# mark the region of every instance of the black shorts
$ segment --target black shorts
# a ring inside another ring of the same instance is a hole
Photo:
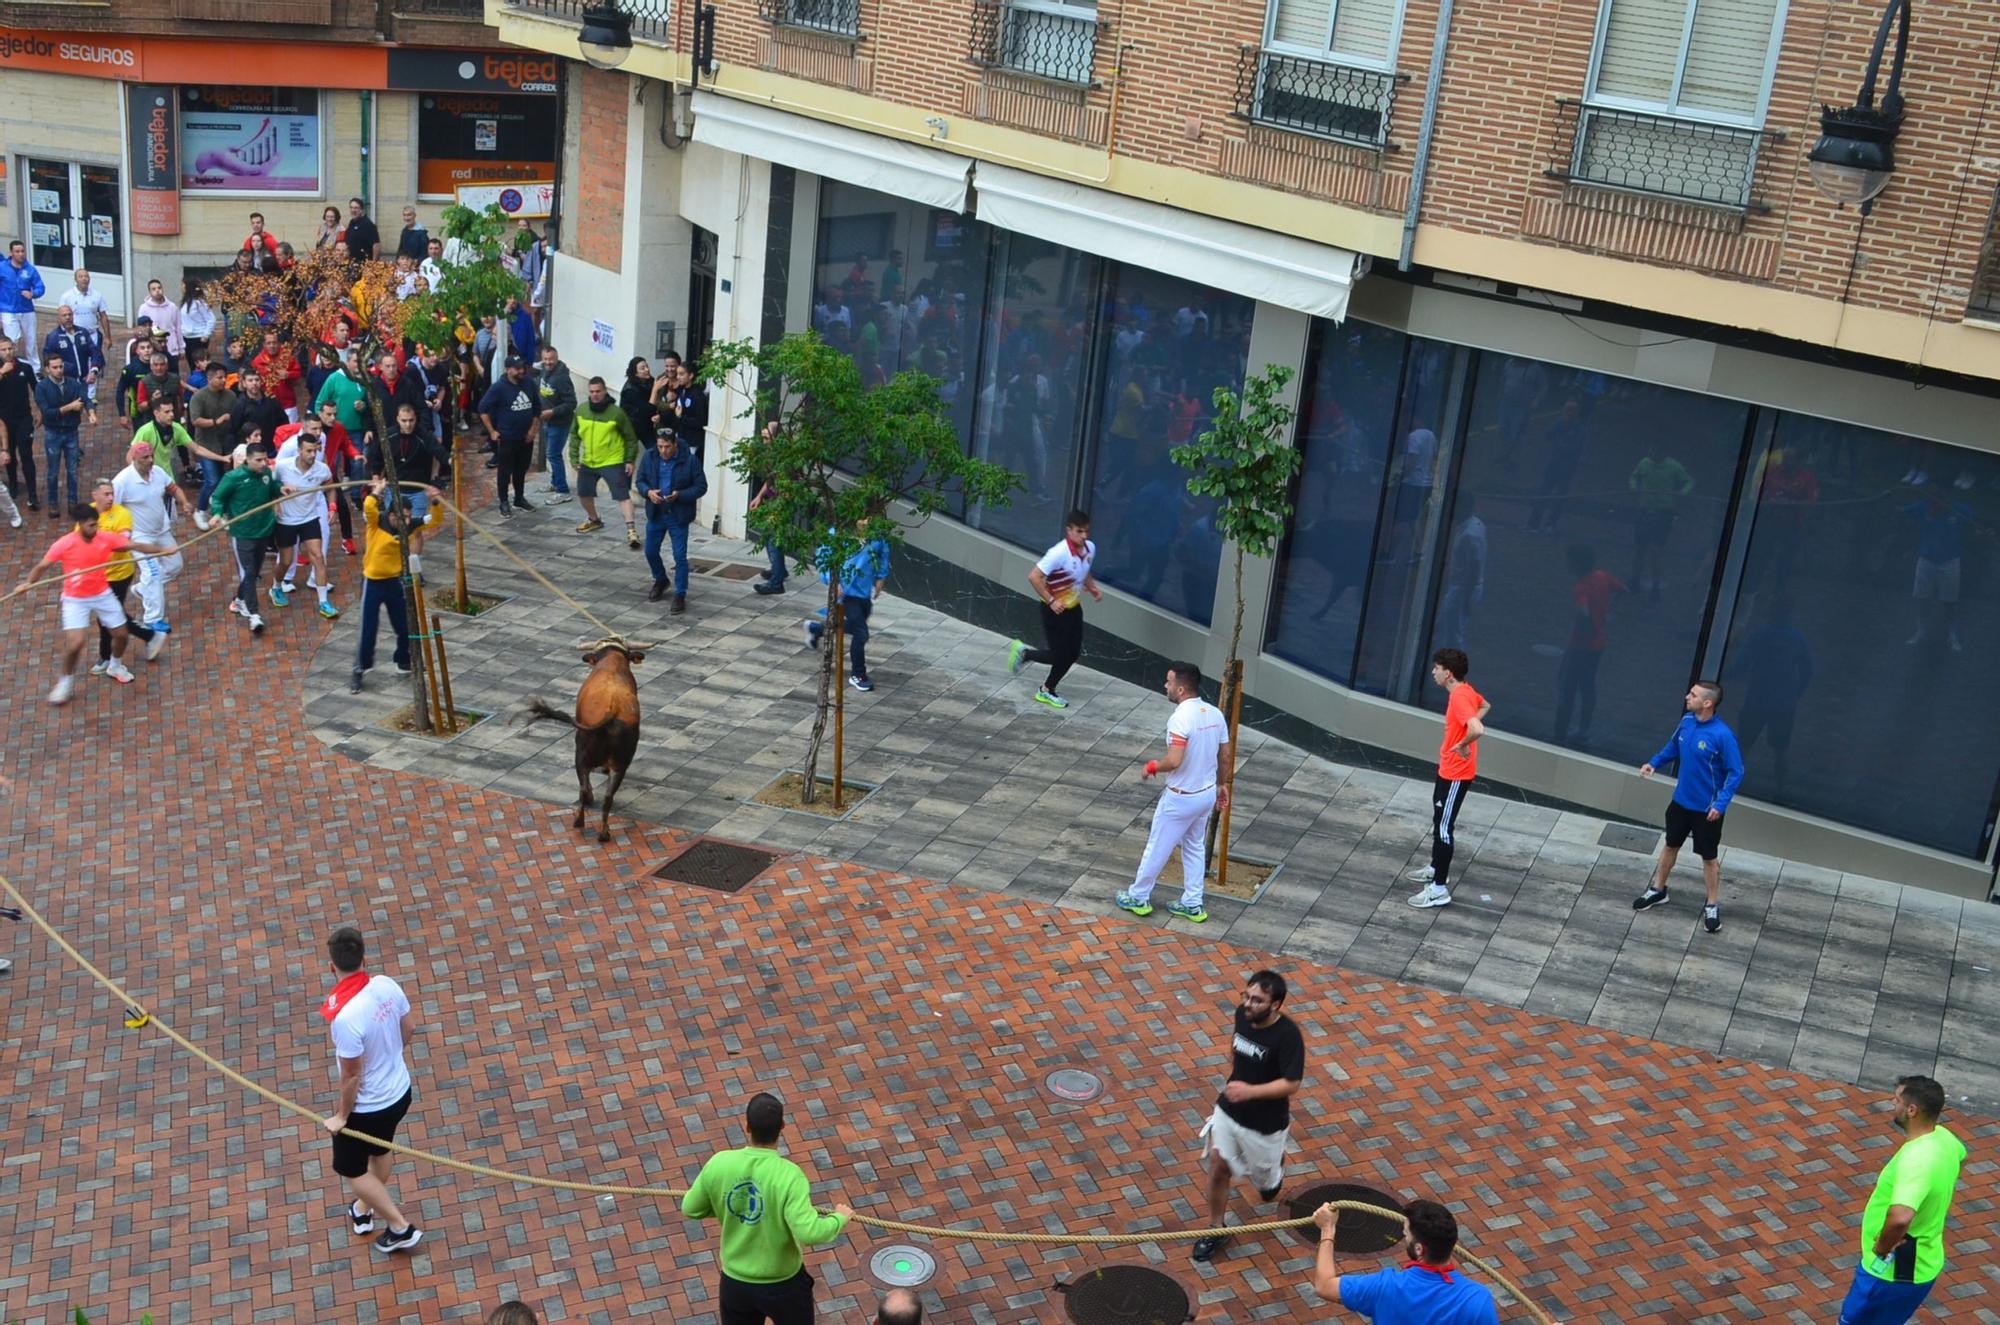
[[[599,467],[580,467],[576,491],[579,496],[595,498],[599,480],[604,481],[609,488],[611,499],[622,502],[629,498],[631,480],[622,465]]]
[[[318,521],[294,525],[280,522],[275,525],[272,541],[272,547],[283,550],[308,541],[320,541],[322,537],[322,526]]]
[[[394,1140],[397,1128],[411,1106],[412,1090],[406,1090],[400,1099],[385,1108],[369,1112],[356,1112],[350,1115],[347,1125],[348,1129],[387,1141]],[[369,1160],[374,1156],[388,1153],[387,1147],[373,1144],[337,1133],[333,1138],[333,1169],[338,1176],[351,1179],[367,1173]]]
[[[1670,802],[1665,815],[1665,828],[1666,844],[1677,851],[1692,834],[1695,854],[1704,861],[1713,860],[1717,857],[1723,822],[1721,817],[1709,821],[1705,812],[1688,809],[1677,802]]]

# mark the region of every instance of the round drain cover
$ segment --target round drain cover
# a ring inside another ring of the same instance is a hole
[[[1181,1325],[1191,1317],[1191,1298],[1171,1276],[1142,1265],[1110,1265],[1091,1270],[1063,1287],[1069,1319],[1079,1325]]]
[[[1059,1099],[1070,1102],[1084,1102],[1095,1098],[1102,1092],[1102,1081],[1096,1074],[1080,1068],[1062,1068],[1049,1073],[1044,1080],[1045,1091]]]
[[[911,1245],[891,1245],[876,1252],[870,1259],[870,1273],[875,1280],[888,1287],[914,1287],[928,1282],[934,1275],[936,1268],[935,1260],[930,1253]]]
[[[1333,1242],[1338,1253],[1359,1255],[1383,1252],[1400,1244],[1405,1236],[1401,1219],[1342,1209]],[[1311,1187],[1288,1199],[1287,1205],[1292,1218],[1309,1218],[1320,1205],[1330,1201],[1353,1201],[1399,1211],[1407,1205],[1407,1201],[1384,1191],[1356,1184],[1335,1183]],[[1319,1236],[1316,1226],[1306,1225],[1294,1230],[1302,1241],[1315,1244]]]

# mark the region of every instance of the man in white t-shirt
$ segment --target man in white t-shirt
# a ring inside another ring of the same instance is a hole
[[[1228,805],[1228,724],[1219,709],[1198,698],[1202,674],[1192,662],[1170,662],[1163,691],[1176,706],[1168,724],[1169,748],[1164,758],[1148,761],[1141,772],[1145,780],[1165,772],[1166,781],[1134,884],[1114,898],[1118,907],[1141,917],[1151,913],[1150,895],[1161,871],[1178,846],[1183,870],[1183,897],[1168,907],[1169,914],[1200,924],[1208,918],[1203,906],[1206,826],[1211,810]]]
[[[398,1126],[412,1104],[411,1076],[403,1054],[411,1031],[411,1005],[398,984],[387,976],[369,976],[363,969],[366,942],[358,929],[343,926],[332,934],[326,944],[338,982],[319,1007],[320,1015],[328,1022],[340,1072],[340,1101],[336,1112],[323,1121],[333,1138],[333,1171],[346,1180],[356,1200],[347,1209],[355,1235],[372,1234],[378,1215],[387,1226],[372,1244],[382,1254],[412,1249],[423,1237],[422,1230],[407,1221],[389,1193],[390,1151],[374,1141],[393,1141]]]
[[[129,465],[112,478],[114,500],[132,513],[132,536],[139,541],[168,546],[173,544],[172,528],[173,510],[166,505],[170,497],[178,510],[193,510],[193,502],[156,462],[155,450],[146,442],[134,442],[128,450]],[[171,631],[166,612],[166,585],[181,574],[185,563],[177,550],[165,556],[143,559],[138,564],[136,589],[140,597],[142,624],[160,635]]]
[[[1091,573],[1096,548],[1089,538],[1090,518],[1087,512],[1073,509],[1065,518],[1065,538],[1046,553],[1029,572],[1028,580],[1040,600],[1046,647],[1033,650],[1017,638],[1009,646],[1008,668],[1012,674],[1028,663],[1047,664],[1051,670],[1034,697],[1036,701],[1055,709],[1067,708],[1067,702],[1056,693],[1059,683],[1081,655],[1083,635],[1083,614],[1079,599],[1086,590],[1099,602],[1103,596]]]
[[[107,303],[102,293],[92,290],[90,272],[80,268],[74,272],[73,288],[59,297],[59,305],[72,309],[75,326],[101,335],[104,333],[107,314]]]
[[[320,489],[332,481],[331,471],[319,455],[322,421],[314,414],[299,425],[300,431],[287,442],[293,453],[274,462],[272,470],[287,495],[277,508],[273,544],[283,565],[287,549],[292,549],[292,559],[270,594],[274,607],[288,606],[288,594],[296,592],[295,573],[302,561],[308,568],[308,586],[318,593],[318,614],[331,620],[340,614],[331,601],[330,575],[322,551],[326,528],[326,493]]]

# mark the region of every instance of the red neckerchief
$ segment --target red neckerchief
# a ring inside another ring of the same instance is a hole
[[[320,1014],[328,1022],[334,1020],[345,1006],[366,987],[371,977],[362,969],[341,978],[320,1006]]]
[[[1073,542],[1069,543],[1069,549],[1073,558],[1082,559],[1088,545],[1088,541],[1083,545],[1079,545]]]
[[[1451,1276],[1455,1267],[1451,1262],[1441,1266],[1431,1266],[1412,1260],[1405,1265],[1404,1270],[1421,1270],[1436,1274],[1445,1282],[1452,1282]]]

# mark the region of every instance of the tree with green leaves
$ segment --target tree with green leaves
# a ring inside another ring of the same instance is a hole
[[[1213,393],[1213,425],[1192,442],[1172,448],[1171,459],[1189,472],[1188,490],[1219,501],[1214,527],[1234,548],[1234,615],[1220,705],[1228,717],[1232,752],[1236,747],[1241,707],[1242,667],[1240,652],[1244,612],[1243,573],[1246,554],[1266,558],[1274,555],[1293,512],[1292,486],[1301,458],[1291,443],[1295,411],[1283,398],[1295,371],[1285,365],[1271,365],[1246,379],[1241,394],[1222,386]],[[1219,832],[1209,835],[1226,872],[1229,810],[1221,810]],[[1227,761],[1226,783],[1233,783],[1234,759]]]
[[[761,425],[735,444],[723,466],[754,488],[768,481],[770,493],[746,518],[753,535],[774,542],[794,561],[827,573],[826,608],[830,623],[841,610],[841,569],[875,539],[899,546],[907,528],[920,524],[957,497],[969,505],[1004,506],[1023,480],[1004,467],[966,455],[935,378],[908,370],[873,388],[865,387],[853,358],[808,331],[762,347],[745,340],[714,343],[704,352],[700,377],[710,386],[732,388],[752,403],[742,416]],[[837,651],[827,646],[820,656],[816,710],[805,759],[802,801],[816,800],[818,762],[837,682]]]

